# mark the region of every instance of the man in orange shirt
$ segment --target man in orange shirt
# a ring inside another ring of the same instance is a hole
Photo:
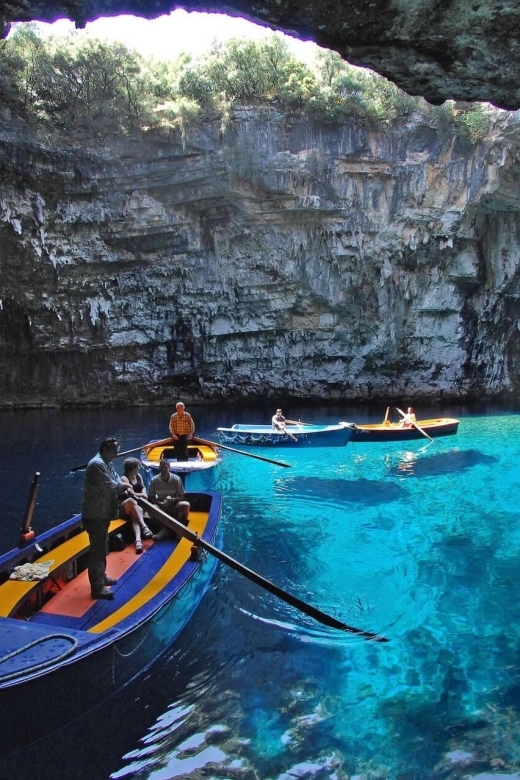
[[[174,449],[177,461],[188,461],[188,437],[192,437],[195,431],[195,424],[190,414],[186,412],[184,403],[180,401],[176,403],[176,412],[171,416],[169,426],[170,434],[174,441]]]

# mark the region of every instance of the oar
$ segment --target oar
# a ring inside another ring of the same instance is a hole
[[[290,436],[291,439],[296,442],[298,441],[297,437],[292,434],[292,433],[288,431],[285,425],[279,429],[276,429],[285,433]]]
[[[199,537],[196,533],[192,532],[181,523],[145,499],[136,497],[137,503],[164,525],[204,549],[212,555],[250,580],[292,606],[313,618],[324,625],[358,635],[367,640],[372,640],[376,642],[389,642],[387,638],[346,624],[327,614],[283,590],[273,583],[245,566],[225,553]]]
[[[430,436],[416,423],[411,423],[411,427],[415,427],[420,433],[431,441],[433,442],[435,440]],[[404,417],[405,417],[405,413],[397,407],[396,406],[397,411]]]
[[[223,445],[219,443],[203,439],[199,437],[192,437],[192,440],[200,443],[237,453],[245,456],[258,459],[276,465],[284,467],[291,467],[291,464],[281,462],[264,457],[256,455]]]
[[[312,424],[309,424],[301,421],[285,420],[286,424],[295,425],[308,426],[312,427]]]
[[[152,447],[161,446],[172,443],[173,439],[171,437],[166,439],[155,441],[151,443],[144,444],[129,450],[123,452],[119,452],[117,456],[118,458],[141,450],[149,446]],[[87,468],[88,463],[71,468],[71,472],[75,472],[81,470],[83,470]]]
[[[30,489],[26,508],[20,534],[19,543],[19,547],[21,547],[34,538],[35,534],[31,527],[31,523],[36,503],[36,499],[39,491],[39,484],[40,472],[36,472]]]
[[[386,424],[387,423],[390,410],[390,407],[387,407],[386,413],[385,416],[383,423],[384,424]]]

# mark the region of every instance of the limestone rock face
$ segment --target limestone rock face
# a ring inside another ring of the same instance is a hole
[[[185,152],[177,142],[103,141],[87,147],[66,142],[47,144],[4,122],[0,139],[0,404],[170,403],[173,394],[201,400],[246,397],[390,398],[495,397],[517,392],[520,386],[520,265],[519,132],[514,115],[501,115],[489,139],[475,151],[412,118],[400,131],[374,132],[353,124],[321,126],[306,120],[289,122],[271,109],[238,110],[224,135],[218,123],[209,122],[195,131]]]
[[[516,109],[520,107],[520,48],[518,44],[520,25],[520,4],[514,0],[397,0],[385,0],[344,0],[335,3],[310,0],[215,0],[184,0],[181,4],[168,0],[5,0],[0,10],[0,34],[7,29],[9,22],[34,20],[51,21],[64,17],[73,20],[80,27],[100,16],[113,16],[126,13],[153,19],[178,7],[191,11],[211,11],[242,16],[262,25],[277,29],[334,50],[351,63],[366,66],[384,75],[410,94],[423,96],[432,103],[441,103],[448,99],[490,102],[502,108]]]

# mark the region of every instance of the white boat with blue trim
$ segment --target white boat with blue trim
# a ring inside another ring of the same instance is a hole
[[[330,447],[345,446],[350,441],[353,431],[352,424],[345,422],[327,425],[297,423],[287,424],[283,430],[275,429],[272,425],[252,424],[235,424],[231,427],[218,427],[217,431],[222,442],[244,446],[283,447]]]

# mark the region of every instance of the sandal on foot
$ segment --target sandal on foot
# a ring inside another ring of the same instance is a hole
[[[146,526],[145,525],[142,529],[142,534],[143,538],[147,539],[152,538],[153,534],[151,530]]]
[[[141,541],[136,541],[135,545],[136,549],[136,554],[140,554],[143,553],[143,545]]]

